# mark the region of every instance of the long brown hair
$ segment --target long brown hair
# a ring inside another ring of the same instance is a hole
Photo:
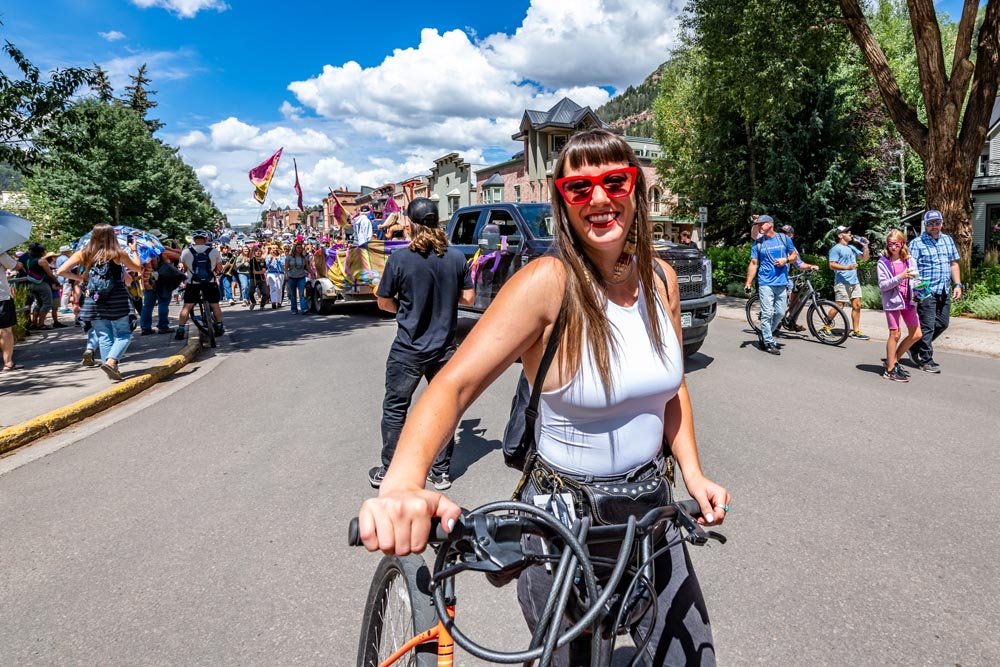
[[[421,225],[414,222],[412,223],[413,234],[413,238],[409,245],[410,250],[426,256],[432,249],[439,257],[443,257],[446,252],[448,245],[447,234],[439,227],[433,227]]]
[[[606,294],[595,286],[606,286],[603,277],[585,251],[585,246],[573,232],[566,205],[554,182],[570,169],[616,163],[622,163],[638,168],[634,187],[635,219],[627,234],[635,239],[638,276],[649,318],[650,334],[655,348],[663,357],[663,333],[657,313],[659,298],[654,279],[652,233],[645,177],[637,157],[632,149],[621,136],[602,129],[592,129],[575,134],[569,139],[560,153],[553,170],[553,183],[551,197],[556,230],[554,254],[564,265],[566,274],[565,295],[563,307],[563,336],[559,348],[560,370],[568,369],[574,376],[581,366],[583,343],[587,344],[606,391],[609,395],[614,382],[610,370],[612,355],[616,357],[621,351],[616,348],[610,323],[605,313]]]
[[[120,254],[120,247],[113,227],[108,224],[102,223],[94,226],[88,243],[83,250],[81,255],[84,266],[88,271],[93,265],[105,262],[118,262]]]

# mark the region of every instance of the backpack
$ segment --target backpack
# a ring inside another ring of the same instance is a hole
[[[88,271],[86,287],[86,295],[96,302],[108,297],[111,293],[115,286],[114,265],[112,262],[102,262],[92,266]]]
[[[46,275],[40,267],[38,258],[30,258],[24,261],[25,276],[30,284],[41,284],[45,282]]]
[[[190,270],[191,270],[192,282],[201,283],[209,283],[214,281],[214,273],[212,269],[210,255],[211,249],[207,248],[202,252],[196,252],[192,246],[190,249],[193,258]]]

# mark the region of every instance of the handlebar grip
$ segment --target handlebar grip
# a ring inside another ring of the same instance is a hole
[[[687,499],[678,502],[677,504],[681,506],[683,510],[689,514],[692,518],[697,518],[702,516],[700,506],[696,500],[692,499]]]
[[[444,529],[441,524],[440,519],[435,518],[431,520],[430,542],[442,542],[448,539],[449,535]],[[359,524],[358,517],[350,519],[348,533],[348,546],[363,546],[360,536]]]

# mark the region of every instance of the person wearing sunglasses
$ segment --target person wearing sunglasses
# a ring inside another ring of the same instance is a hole
[[[915,261],[921,281],[927,283],[926,297],[919,300],[916,306],[923,337],[910,348],[910,359],[923,371],[933,374],[941,373],[940,367],[933,358],[933,342],[949,327],[951,300],[962,298],[963,286],[960,279],[959,254],[952,237],[942,232],[944,221],[943,216],[939,210],[929,209],[923,215],[924,232],[909,243],[909,253]]]
[[[762,350],[774,355],[781,355],[779,347],[772,334],[783,317],[786,309],[788,289],[788,264],[798,261],[798,253],[787,235],[775,231],[775,223],[771,215],[760,215],[752,219],[752,225],[757,227],[759,233],[755,236],[752,228],[751,235],[754,240],[751,246],[751,255],[747,270],[744,291],[748,296],[751,292],[751,284],[756,274],[758,282],[758,292],[761,309],[760,324],[760,342]]]
[[[885,241],[886,248],[883,252],[877,264],[878,281],[885,315],[887,319],[889,332],[886,348],[886,361],[883,378],[898,382],[909,382],[909,375],[897,362],[921,337],[920,323],[912,297],[913,292],[912,281],[919,275],[915,260],[911,257],[905,244],[905,236],[902,231],[893,229],[887,235]],[[907,336],[901,340],[901,319],[905,324],[908,330]]]
[[[691,402],[685,385],[679,289],[673,268],[655,258],[646,179],[633,150],[622,137],[601,128],[571,135],[555,161],[552,196],[556,242],[551,253],[534,260],[512,275],[447,365],[439,371],[409,415],[377,497],[364,502],[359,512],[360,537],[368,549],[403,555],[426,548],[430,519],[437,516],[446,528],[461,514],[459,506],[438,492],[424,489],[425,477],[439,451],[449,443],[460,418],[476,398],[520,358],[527,379],[541,389],[537,423],[524,432],[536,435],[519,498],[530,503],[538,492],[532,480],[559,478],[581,485],[593,484],[594,478],[658,482],[665,473],[665,455],[674,455],[690,495],[700,503],[706,525],[721,524],[730,506],[729,492],[703,475],[699,460]],[[656,567],[656,599],[638,626],[656,665],[715,664],[714,645],[704,599],[677,528],[669,523]],[[518,597],[529,626],[535,622],[551,587],[552,575],[543,567],[530,567],[518,576]],[[561,647],[554,664],[566,664],[566,647]],[[543,356],[555,359],[542,373]]]

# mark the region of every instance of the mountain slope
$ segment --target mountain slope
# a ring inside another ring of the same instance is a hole
[[[597,109],[596,113],[603,120],[616,128],[624,130],[626,134],[634,136],[653,137],[653,104],[659,92],[662,75],[667,63],[663,63],[641,83],[636,86],[629,86],[625,91]]]

